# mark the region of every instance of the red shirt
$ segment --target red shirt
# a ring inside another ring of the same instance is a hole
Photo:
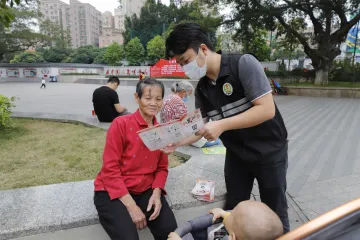
[[[103,165],[94,182],[95,191],[107,191],[111,199],[119,198],[129,193],[139,194],[151,188],[158,188],[162,189],[164,194],[166,193],[164,188],[168,174],[168,156],[159,150],[155,151],[151,151],[147,148],[139,137],[137,131],[147,128],[148,125],[137,110],[135,113],[117,118],[113,121],[107,133],[106,142],[103,157]],[[157,124],[156,118],[154,118],[154,125]]]
[[[171,121],[180,119],[182,117],[187,114],[187,107],[179,96],[175,94],[171,94],[164,98],[163,105],[160,114],[160,119],[162,123],[165,123]]]

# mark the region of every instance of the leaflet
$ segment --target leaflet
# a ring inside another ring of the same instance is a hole
[[[138,134],[146,146],[152,151],[161,149],[167,146],[167,145],[175,143],[181,140],[194,134],[198,131],[204,126],[204,122],[201,115],[200,109],[198,109],[193,112],[186,115],[182,118],[178,120],[163,124],[156,125],[156,126],[139,131]]]

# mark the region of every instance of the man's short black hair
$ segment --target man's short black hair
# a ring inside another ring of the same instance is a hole
[[[114,76],[113,76],[109,77],[109,78],[107,82],[108,83],[118,83],[116,84],[120,85],[120,81],[118,77]]]
[[[207,33],[201,28],[199,24],[193,23],[183,23],[176,26],[170,34],[166,40],[166,57],[171,58],[177,55],[183,54],[185,52],[190,48],[197,52],[198,52],[201,44],[205,44],[211,51],[215,51],[214,50],[213,46],[209,38]]]

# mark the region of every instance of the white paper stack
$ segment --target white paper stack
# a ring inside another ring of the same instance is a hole
[[[210,180],[197,179],[196,182],[196,184],[193,190],[192,191],[193,196],[197,199],[203,201],[209,202],[213,202],[214,201],[215,193],[215,182]]]

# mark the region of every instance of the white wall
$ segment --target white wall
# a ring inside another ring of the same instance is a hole
[[[120,66],[122,67],[113,66],[115,67],[109,66],[105,67],[104,68],[104,75],[111,75],[130,76],[139,76],[141,72],[144,72],[146,76],[150,76],[150,67],[148,66]]]

